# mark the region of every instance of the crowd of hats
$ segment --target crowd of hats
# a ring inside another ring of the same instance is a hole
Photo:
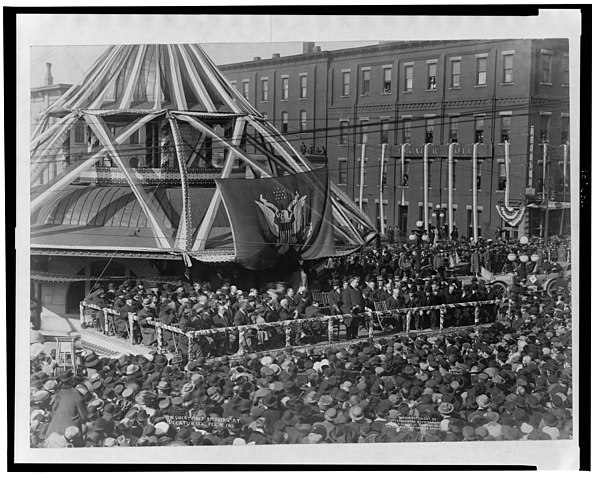
[[[31,362],[31,408],[30,435],[32,447],[65,447],[207,446],[220,445],[473,441],[569,439],[572,435],[571,313],[567,305],[557,314],[550,311],[514,325],[498,322],[489,326],[446,334],[427,335],[416,333],[337,348],[333,346],[321,352],[286,349],[276,352],[174,364],[164,354],[154,353],[106,358],[89,351],[83,355],[84,367],[77,373],[58,370],[53,357],[40,353]],[[77,420],[60,436],[45,437],[53,415],[53,401],[63,385],[71,383],[84,397],[88,415]]]

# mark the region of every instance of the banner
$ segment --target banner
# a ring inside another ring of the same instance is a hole
[[[510,226],[515,227],[521,222],[524,216],[526,208],[522,206],[518,207],[514,207],[498,205],[496,207],[501,218],[509,224]]]
[[[244,179],[216,179],[216,183],[221,193],[231,223],[236,252],[236,260],[244,267],[251,270],[260,270],[274,267],[284,254],[305,260],[317,259],[334,255],[332,212],[328,174],[326,167],[318,170],[279,177],[248,180]]]

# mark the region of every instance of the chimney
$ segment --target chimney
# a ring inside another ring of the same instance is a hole
[[[44,78],[44,85],[47,86],[53,85],[53,77],[51,71],[52,63],[48,62],[46,62],[46,72]]]
[[[261,59],[261,57],[257,56],[256,55],[253,59],[253,61],[260,61]]]
[[[303,42],[303,49],[302,53],[304,54],[308,53],[312,53],[314,49],[315,45],[315,43],[313,42]]]
[[[273,53],[272,55],[272,59],[276,59],[280,58],[280,54],[278,53]]]

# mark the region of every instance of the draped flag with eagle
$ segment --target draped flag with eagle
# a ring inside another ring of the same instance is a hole
[[[249,180],[241,179],[217,179],[216,183],[223,197],[224,203],[232,225],[237,262],[248,269],[259,270],[274,267],[284,254],[305,260],[324,258],[334,254],[332,211],[327,168],[278,177]]]

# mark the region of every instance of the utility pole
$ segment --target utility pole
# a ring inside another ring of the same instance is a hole
[[[478,232],[478,220],[477,197],[477,172],[478,166],[477,151],[478,143],[473,143],[472,168],[472,212],[473,234],[473,238],[476,243],[479,239]]]
[[[549,184],[547,171],[548,165],[548,143],[544,142],[543,145],[543,191],[545,208],[544,233],[544,243],[547,244],[548,243],[549,229],[549,201],[550,197],[549,190]]]
[[[384,167],[385,155],[386,143],[383,143],[382,146],[381,159],[380,170],[379,193],[379,203],[380,225],[380,232],[382,236],[385,234],[384,217],[383,193],[384,189],[384,183],[383,185],[384,177]]]
[[[428,155],[429,147],[432,143],[427,143],[424,145],[423,168],[423,174],[424,206],[424,227],[428,234],[429,230],[429,220],[428,216],[429,212],[428,208],[429,192],[428,193],[429,183],[428,179],[429,177],[429,164]]]
[[[361,146],[361,159],[360,178],[359,203],[359,207],[362,212],[363,209],[363,205],[364,183],[364,177],[365,157],[366,145],[364,140],[361,136],[362,145]]]

